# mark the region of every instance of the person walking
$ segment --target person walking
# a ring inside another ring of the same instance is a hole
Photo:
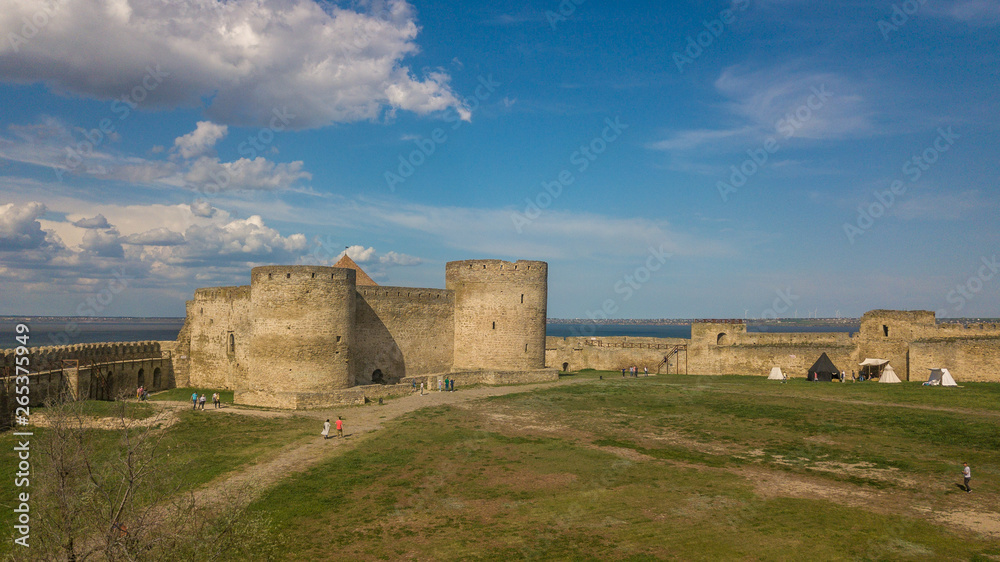
[[[644,376],[648,377],[648,367],[644,367]]]
[[[200,407],[201,410],[205,410],[206,398],[204,394],[202,394],[199,399]]]
[[[423,396],[424,394],[424,382],[421,382],[420,385],[420,395]]]
[[[217,410],[220,406],[220,397],[217,391],[215,394],[214,392],[212,397],[214,406]]]
[[[194,393],[193,393],[191,398],[192,400],[193,406],[193,410],[197,410],[198,396],[197,392],[196,392]]]
[[[622,368],[621,370],[622,374],[622,378],[625,378],[626,376],[626,368]]]
[[[439,377],[438,382],[438,391],[441,392],[442,390],[442,382],[443,382]]]
[[[965,461],[963,470],[964,484],[965,490],[967,493],[971,493],[971,489],[969,486],[971,478],[971,470],[967,462]]]
[[[336,421],[336,429],[338,434],[338,438],[343,438],[343,421],[342,419],[339,415]]]
[[[324,422],[323,427],[323,429],[321,433],[324,439],[329,439],[329,435],[331,426],[330,420],[328,419]]]

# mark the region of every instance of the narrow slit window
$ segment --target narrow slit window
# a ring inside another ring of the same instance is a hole
[[[521,304],[525,303],[524,302],[524,294],[521,294]]]
[[[496,327],[496,323],[494,321],[492,324],[492,329],[496,330],[495,329]]]

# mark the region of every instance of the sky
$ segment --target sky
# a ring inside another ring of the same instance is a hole
[[[645,2],[588,0],[357,0],[2,0],[0,32],[0,315],[184,316],[184,303],[198,286],[247,285],[252,266],[275,264],[332,265],[345,251],[381,285],[444,288],[445,262],[466,259],[545,260],[549,265],[550,318],[745,318],[857,316],[878,308],[933,310],[941,317],[1000,316],[1000,266],[997,262],[1000,155],[1000,7],[995,0]]]

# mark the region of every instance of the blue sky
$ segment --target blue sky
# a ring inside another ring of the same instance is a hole
[[[860,1],[738,0],[731,2],[474,1],[120,0],[8,0],[0,16],[0,267],[4,281],[0,314],[180,316],[195,287],[248,284],[250,267],[267,264],[333,264],[345,248],[382,285],[443,287],[445,261],[476,258],[533,259],[549,261],[549,316],[602,318],[850,316],[875,308],[928,309],[945,316],[1000,316],[997,209],[1000,172],[1000,5],[993,0]]]

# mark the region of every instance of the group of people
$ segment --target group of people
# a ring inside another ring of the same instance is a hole
[[[193,409],[197,410],[198,409],[204,410],[206,403],[206,397],[203,392],[200,396],[196,391],[191,397],[193,405]],[[218,392],[212,394],[212,400],[215,408],[217,409],[221,407],[221,399]]]
[[[624,366],[621,370],[623,378],[626,378],[626,372],[633,377],[637,377],[639,370],[637,366],[634,365],[626,368]],[[643,370],[644,376],[648,376],[648,367],[643,367],[642,372]]]
[[[454,391],[455,380],[447,377],[438,380],[438,391]],[[420,381],[419,386],[420,396],[424,395],[425,383]],[[411,381],[413,390],[416,391],[418,387],[416,379]]]
[[[138,386],[136,394],[137,399],[141,401],[145,401],[149,399],[149,394],[148,390],[143,387],[145,386]]]
[[[320,434],[326,439],[330,439],[330,432],[331,426],[330,419],[327,419],[324,423],[323,430]],[[342,418],[338,415],[335,425],[338,437],[343,438],[343,422]]]

